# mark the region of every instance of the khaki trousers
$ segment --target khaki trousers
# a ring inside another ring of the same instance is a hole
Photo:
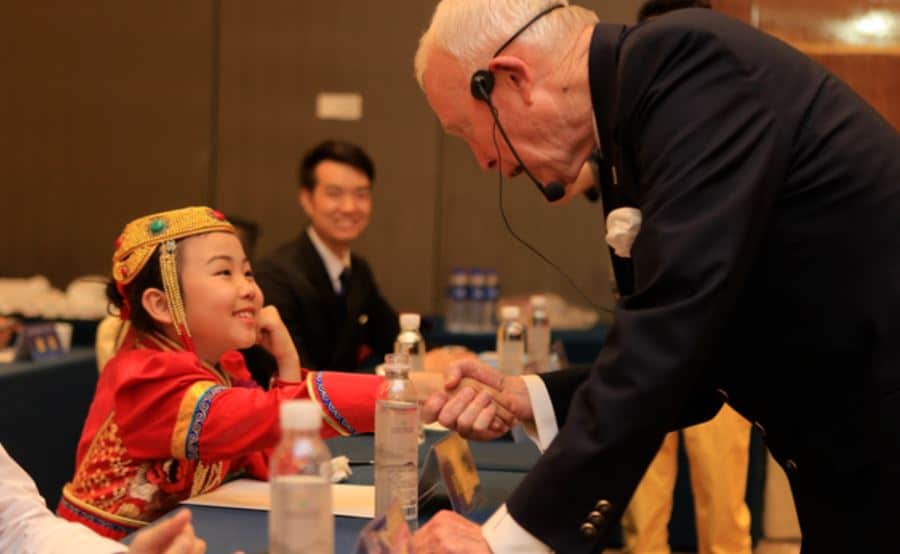
[[[750,514],[745,502],[746,485],[749,457],[750,424],[726,404],[712,420],[682,430],[689,465],[696,518],[698,554],[751,554]],[[671,515],[677,470],[678,432],[672,432],[666,436],[660,449],[640,483],[622,519],[622,528],[626,551],[637,554],[670,554],[668,539],[668,523]]]

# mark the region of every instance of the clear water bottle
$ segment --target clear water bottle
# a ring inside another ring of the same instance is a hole
[[[321,413],[318,406],[311,400],[284,401],[280,407],[282,437],[271,457],[270,466],[271,509],[269,515],[269,554],[334,554],[334,520],[332,508],[331,473],[330,452],[320,437]]]
[[[464,331],[464,321],[465,321],[468,296],[468,277],[465,271],[460,268],[454,268],[451,273],[449,285],[447,291],[445,311],[445,329],[450,332],[455,333],[460,333]]]
[[[410,366],[412,371],[424,371],[425,367],[424,361],[426,348],[424,340],[420,332],[420,327],[421,319],[420,314],[414,313],[401,313],[399,317],[400,328],[401,330],[395,341],[394,348],[394,353],[409,355]]]
[[[501,321],[497,333],[497,345],[498,369],[505,374],[517,375],[522,373],[525,362],[526,334],[525,326],[520,322],[520,309],[516,306],[504,306],[501,310]]]
[[[409,378],[410,364],[406,354],[388,354],[385,358],[385,378],[379,389],[375,415],[375,517],[385,515],[393,502],[398,502],[410,530],[416,530],[418,521],[418,443],[419,409],[415,389]]]
[[[473,268],[469,274],[469,292],[467,304],[465,330],[470,333],[480,333],[485,329],[482,321],[483,307],[485,303],[486,293],[485,287],[486,281],[484,272],[477,268]]]
[[[527,350],[529,363],[537,373],[544,373],[549,370],[550,354],[550,324],[546,309],[546,297],[542,295],[534,295],[530,297],[531,314],[529,327],[527,331],[528,346]]]
[[[496,314],[500,291],[498,272],[494,269],[490,269],[485,272],[485,298],[482,310],[481,320],[482,320],[485,332],[490,332],[496,328],[497,322]]]

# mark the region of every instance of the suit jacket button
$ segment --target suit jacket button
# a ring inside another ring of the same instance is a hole
[[[612,506],[610,502],[604,499],[598,501],[595,506],[595,509],[603,514],[607,514],[610,510]]]
[[[729,401],[729,394],[724,389],[718,388],[720,389],[716,389],[716,393],[719,395],[723,402],[728,403]]]
[[[596,510],[589,513],[587,518],[588,522],[589,522],[595,526],[602,526],[605,522],[605,518],[604,514]]]
[[[798,470],[798,465],[793,459],[789,459],[785,461],[784,467],[787,472],[792,474],[796,474]]]
[[[582,535],[586,538],[592,538],[597,535],[597,531],[596,526],[590,523],[586,522],[580,526],[580,531]]]
[[[761,438],[766,439],[767,434],[765,429],[762,424],[757,421],[753,421],[753,427],[755,427],[760,434]]]
[[[367,314],[361,314],[358,318],[358,322],[360,325],[364,325],[368,322],[368,318],[369,319]]]

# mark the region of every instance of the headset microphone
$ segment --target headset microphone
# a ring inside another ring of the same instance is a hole
[[[485,102],[489,109],[495,124],[495,131],[493,135],[494,144],[498,158],[499,200],[501,216],[506,227],[512,236],[562,275],[577,292],[590,304],[598,310],[613,314],[612,310],[608,308],[599,306],[578,287],[572,279],[547,257],[518,235],[511,227],[503,209],[503,179],[501,153],[496,138],[496,130],[500,131],[502,137],[521,168],[534,183],[548,202],[554,202],[564,196],[565,188],[560,182],[554,181],[543,185],[530,171],[521,159],[506,133],[499,119],[498,112],[492,101],[491,96],[495,82],[494,76],[489,70],[480,69],[475,71],[470,80],[470,90],[473,97],[478,100]],[[535,22],[556,9],[564,8],[565,4],[554,4],[539,13],[521,27],[493,54],[495,58],[514,40]]]
[[[500,122],[498,112],[491,99],[491,94],[494,84],[494,76],[489,70],[477,70],[472,77],[470,86],[472,94],[475,98],[486,103],[489,108],[491,115],[505,142],[521,168],[532,181],[548,202],[555,202],[564,196],[565,190],[563,184],[557,181],[553,181],[544,185],[532,174],[520,157],[512,144]]]

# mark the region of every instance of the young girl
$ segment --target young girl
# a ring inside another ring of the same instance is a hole
[[[142,217],[128,224],[116,242],[109,296],[131,328],[122,345],[101,374],[77,452],[75,477],[64,488],[57,513],[68,519],[80,522],[101,534],[117,540],[174,508],[182,500],[218,487],[228,476],[241,472],[266,480],[268,455],[279,436],[278,405],[283,399],[310,398],[320,404],[325,422],[322,434],[326,437],[373,431],[375,396],[381,378],[369,375],[304,371],[300,366],[298,354],[275,308],[265,306],[235,231],[220,213],[205,207],[192,207]],[[267,392],[255,385],[237,350],[259,342],[278,360],[278,374]],[[441,386],[441,375],[418,373],[412,376],[422,398]]]

